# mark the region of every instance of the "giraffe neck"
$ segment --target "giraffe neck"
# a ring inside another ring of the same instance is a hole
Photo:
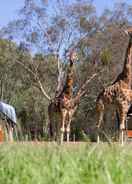
[[[131,64],[132,66],[132,61],[131,57],[132,51],[132,38],[130,37],[128,45],[126,51],[125,55],[125,59],[123,68],[122,72],[118,75],[116,79],[113,83],[114,84],[117,82],[121,81],[125,82],[125,87],[130,89],[131,88],[131,84],[132,80],[131,82],[132,67]]]
[[[131,72],[132,68],[132,65],[131,67],[132,63],[132,57],[131,59],[132,50],[132,38],[130,37],[127,49],[126,51],[124,65],[122,73],[123,77],[123,78],[128,85],[131,85],[131,78],[132,70]]]
[[[73,62],[71,59],[70,62],[67,72],[67,75],[65,84],[63,89],[63,93],[67,98],[71,98],[72,97],[73,89]]]

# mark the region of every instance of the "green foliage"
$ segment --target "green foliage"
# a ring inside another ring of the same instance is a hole
[[[3,63],[3,65],[7,63],[5,62],[11,62],[9,61],[13,58],[11,57],[15,55],[14,54],[16,51],[16,44],[8,40],[4,39],[0,39],[0,63],[1,67]]]
[[[103,65],[109,65],[111,62],[112,57],[111,53],[109,49],[105,48],[106,49],[103,49],[100,55],[100,58]]]
[[[85,143],[80,144],[80,143],[65,145],[60,147],[55,144],[48,144],[44,143],[40,144],[34,143],[17,143],[12,145],[6,144],[0,145],[0,183],[3,184],[34,184],[38,183],[41,184],[60,184],[58,183],[67,184],[96,184],[94,183],[103,184],[109,183],[120,184],[125,184],[123,183],[131,184],[132,176],[131,172],[132,168],[132,147],[130,144],[123,147],[117,144],[114,144],[110,146],[106,144],[99,145],[95,144],[92,145]]]
[[[64,54],[70,48],[76,48],[79,56],[79,62],[75,64],[76,71],[75,74],[75,89],[74,93],[76,93],[80,86],[84,83],[86,79],[90,78],[93,73],[97,73],[104,68],[104,71],[88,84],[86,95],[81,99],[79,107],[73,121],[72,125],[78,140],[83,139],[82,130],[87,133],[87,129],[90,128],[91,132],[88,132],[88,136],[90,134],[94,137],[93,133],[96,122],[95,113],[95,103],[97,96],[102,89],[113,82],[122,69],[126,47],[128,42],[128,38],[124,33],[124,29],[131,24],[131,6],[125,3],[117,3],[112,11],[107,9],[99,16],[96,14],[96,10],[91,1],[79,1],[75,0],[74,3],[66,0],[63,4],[56,0],[54,1],[55,7],[51,5],[52,1],[47,1],[47,3],[30,0],[31,1],[26,0],[24,5],[20,12],[21,15],[19,20],[15,20],[0,30],[0,35],[3,35],[3,38],[14,38],[20,41],[20,45],[19,46],[9,39],[0,39],[0,100],[4,101],[12,105],[16,108],[18,119],[21,124],[22,131],[24,135],[31,134],[31,128],[38,132],[38,137],[46,132],[48,121],[48,117],[47,110],[49,102],[45,98],[36,79],[39,79],[46,92],[50,97],[54,97],[54,93],[57,85],[57,57],[58,55],[60,60],[65,58],[59,56]],[[32,55],[28,48],[28,44],[33,51]],[[66,61],[61,63],[62,64],[67,65]],[[33,71],[35,75],[31,75]]]
[[[55,57],[52,55],[46,55],[46,56],[38,54],[32,58],[29,52],[25,49],[20,48],[20,47],[15,45],[14,42],[6,40],[0,40],[0,90],[0,100],[4,101],[14,106],[17,113],[18,121],[21,125],[22,135],[27,134],[31,135],[31,130],[33,135],[36,131],[36,136],[40,139],[39,137],[43,137],[45,133],[47,125],[48,119],[47,114],[47,110],[48,102],[43,96],[36,80],[32,74],[27,70],[24,67],[28,68],[31,71],[35,73],[36,69],[38,72],[38,76],[42,82],[42,84],[50,94],[52,96],[54,93],[56,82],[56,76],[57,70]]]

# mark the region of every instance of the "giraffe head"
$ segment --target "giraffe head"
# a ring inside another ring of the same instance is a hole
[[[69,55],[69,59],[71,63],[73,63],[78,60],[77,53],[74,51],[70,51]]]
[[[125,33],[131,37],[132,39],[132,27],[131,27],[127,29],[126,28]]]

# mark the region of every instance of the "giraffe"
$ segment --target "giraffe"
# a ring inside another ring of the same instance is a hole
[[[123,144],[123,135],[125,128],[125,121],[130,104],[130,100],[127,100],[127,98],[125,94],[124,93],[125,89],[126,91],[128,90],[127,94],[130,94],[131,86],[131,73],[132,75],[131,69],[132,61],[131,57],[132,47],[132,30],[131,28],[125,31],[129,36],[129,41],[125,56],[124,66],[122,71],[118,76],[112,85],[109,86],[104,89],[98,96],[96,102],[96,106],[97,124],[97,128],[99,132],[99,129],[103,120],[104,114],[105,109],[107,109],[107,106],[114,105],[115,109],[117,110],[120,122],[119,131],[120,129],[120,136],[122,144]],[[97,136],[97,142],[99,142],[99,136]]]
[[[131,57],[132,43],[132,28],[128,28],[130,29],[125,30],[125,32],[128,36],[129,34],[129,40],[125,55],[124,65],[123,68],[122,72],[118,75],[116,79],[113,83],[114,85],[116,82],[120,82],[123,88],[131,89],[131,85],[132,79],[131,80],[132,70],[132,65],[131,67],[132,63]]]
[[[67,72],[66,80],[64,85],[61,91],[59,93],[57,90],[57,93],[54,98],[49,105],[48,110],[50,130],[51,130],[50,132],[54,140],[56,140],[60,143],[63,143],[64,137],[64,133],[66,130],[67,136],[67,142],[69,142],[70,124],[72,117],[77,107],[77,98],[73,99],[75,100],[72,99],[73,93],[73,77],[74,63],[77,59],[77,57],[76,53],[72,51],[69,56],[69,64]]]

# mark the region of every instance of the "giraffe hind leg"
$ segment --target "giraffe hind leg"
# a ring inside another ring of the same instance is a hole
[[[100,135],[99,137],[100,129],[101,125],[103,121],[104,111],[101,111],[97,113],[97,125],[96,123],[97,131],[97,143],[101,142],[100,141]]]
[[[96,121],[97,133],[97,143],[101,142],[100,141],[100,137],[99,134],[101,125],[103,121],[104,113],[104,105],[101,103],[100,103],[96,105],[96,119],[97,123]]]
[[[71,122],[73,114],[72,110],[71,112],[68,112],[67,120],[66,127],[66,134],[67,142],[69,142],[70,138],[70,130]]]
[[[58,144],[63,144],[64,139],[65,125],[66,118],[67,112],[67,110],[63,109],[61,112],[60,121],[58,122],[59,126],[57,128],[57,140]]]

